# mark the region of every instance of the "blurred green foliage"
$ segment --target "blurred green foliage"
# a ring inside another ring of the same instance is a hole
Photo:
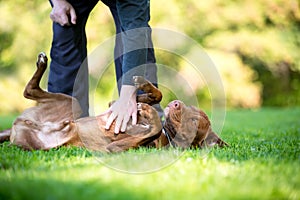
[[[186,34],[202,46],[211,58],[220,72],[225,89],[228,106],[235,107],[283,106],[293,106],[300,105],[300,14],[298,0],[216,0],[206,1],[188,0],[184,1],[176,0],[165,0],[162,7],[162,2],[151,0],[151,26],[165,28]],[[51,22],[49,15],[51,8],[48,1],[40,0],[29,1],[21,0],[0,1],[0,81],[0,112],[4,113],[21,111],[33,103],[22,97],[23,88],[35,69],[36,55],[41,51],[45,51],[48,55],[51,43]],[[113,36],[115,32],[114,25],[109,9],[100,2],[93,11],[87,24],[88,46],[89,53],[109,37]],[[116,94],[113,67],[111,64],[105,76],[100,83],[98,92],[94,95],[95,101],[103,104],[111,99],[112,93]],[[164,65],[171,66],[184,74],[189,74],[187,64],[180,58],[165,53],[157,50],[157,62]],[[206,85],[199,84],[195,89],[198,100],[205,103],[200,105],[210,105],[211,97]],[[183,55],[191,53],[189,47],[183,45],[181,50]],[[166,92],[165,99],[172,99],[174,94]],[[44,87],[46,86],[47,76],[43,80]]]

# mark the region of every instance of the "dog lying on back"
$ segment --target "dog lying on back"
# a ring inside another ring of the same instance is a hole
[[[79,104],[76,99],[70,96],[58,93],[52,93],[42,90],[39,85],[47,66],[47,57],[43,52],[38,55],[36,71],[24,90],[24,97],[36,101],[38,105],[26,110],[15,120],[11,129],[0,133],[0,141],[9,138],[10,142],[27,150],[38,149],[46,150],[64,145],[83,146],[90,150],[106,152],[118,152],[141,146],[149,146],[154,145],[158,148],[170,145],[169,144],[184,148],[192,146],[196,147],[215,146],[213,145],[223,146],[227,144],[220,139],[211,129],[211,124],[206,114],[202,111],[194,107],[187,107],[184,103],[177,100],[170,103],[165,110],[165,121],[163,127],[157,112],[151,105],[161,102],[162,96],[161,92],[152,84],[142,77],[134,77],[133,81],[137,89],[144,91],[145,93],[137,96],[138,118],[136,125],[131,125],[131,121],[129,121],[125,133],[114,134],[114,123],[109,130],[104,129],[109,114],[92,117],[79,118],[81,111]]]

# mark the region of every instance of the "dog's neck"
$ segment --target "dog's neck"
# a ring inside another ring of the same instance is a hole
[[[163,134],[167,140],[170,146],[173,147],[175,146],[174,142],[173,142],[171,137],[168,132],[167,132],[165,128],[163,128],[162,131]]]
[[[163,127],[162,132],[165,137],[170,145],[171,146],[173,147],[177,145],[173,142],[174,137],[175,139],[176,133],[175,129],[172,125],[172,123],[170,123],[168,119],[166,119],[163,125]]]

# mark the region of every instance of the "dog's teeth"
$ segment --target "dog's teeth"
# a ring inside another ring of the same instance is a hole
[[[137,108],[140,109],[141,109],[141,103],[137,103]]]

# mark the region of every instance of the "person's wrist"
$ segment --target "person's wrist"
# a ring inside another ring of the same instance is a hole
[[[67,2],[67,0],[51,0],[53,5],[55,5],[57,3],[63,2]]]
[[[120,95],[120,99],[126,99],[135,98],[137,90],[135,86],[129,85],[122,85]]]
[[[68,0],[50,0],[53,2],[57,2],[66,1]]]

